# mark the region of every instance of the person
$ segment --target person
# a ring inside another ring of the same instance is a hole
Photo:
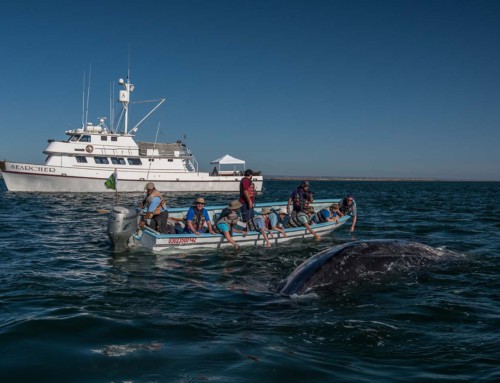
[[[329,208],[324,208],[320,210],[313,216],[311,221],[315,223],[334,222],[338,222],[339,218],[344,215],[340,212],[338,203],[333,203],[333,204],[328,207]]]
[[[284,230],[282,228],[286,226],[288,215],[286,209],[283,207],[276,211],[272,211],[269,215],[269,224],[268,228],[272,230],[274,230],[280,233],[286,238],[287,236]]]
[[[197,235],[200,235],[206,231],[205,224],[210,234],[216,234],[212,226],[208,212],[204,207],[206,203],[204,199],[200,197],[195,200],[193,206],[189,208],[186,217],[186,224],[184,229],[184,233],[189,233]]]
[[[145,213],[140,222],[140,228],[144,228],[146,224],[152,229],[164,234],[167,234],[175,232],[172,225],[168,224],[168,210],[166,204],[166,200],[158,190],[157,191],[153,182],[149,182],[145,185],[146,193],[147,193],[141,205],[141,209],[145,209]]]
[[[255,214],[254,209],[256,192],[254,183],[252,181],[253,171],[250,169],[245,170],[244,176],[240,182],[240,194],[239,201],[242,205],[241,209],[241,213],[243,221],[246,222],[253,218]]]
[[[271,247],[271,244],[269,240],[268,236],[273,237],[272,232],[268,229],[269,221],[269,214],[271,213],[271,209],[268,207],[263,207],[259,215],[251,219],[247,223],[247,230],[257,231],[261,233],[265,241],[267,247]]]
[[[321,237],[311,228],[310,223],[311,218],[314,213],[314,209],[312,207],[308,207],[303,211],[299,211],[296,215],[292,215],[289,222],[289,227],[297,227],[304,226],[317,240],[321,240]]]
[[[354,232],[357,221],[357,214],[356,203],[354,199],[354,194],[350,193],[348,193],[346,197],[339,202],[339,208],[340,212],[344,215],[351,215],[353,219],[352,224],[350,230],[350,232]]]
[[[247,231],[236,229],[236,225],[240,224],[240,219],[239,212],[242,205],[238,200],[232,200],[225,209],[223,209],[216,223],[217,230],[223,234],[223,236],[235,247],[236,251],[239,247],[236,243],[232,237],[232,232],[238,232],[243,233],[245,236]]]
[[[309,188],[309,182],[305,180],[292,192],[289,198],[287,205],[287,211],[290,215],[290,205],[293,205],[292,216],[296,215],[298,212],[303,211],[309,206],[309,204],[313,203],[313,192]]]

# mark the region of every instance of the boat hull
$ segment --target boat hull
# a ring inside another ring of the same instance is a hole
[[[113,172],[112,168],[91,169],[62,167],[3,161],[0,162],[3,178],[9,191],[18,192],[76,192],[91,193],[116,192],[105,187],[104,183]],[[239,192],[239,184],[242,176],[212,176],[207,173],[201,172],[172,173],[164,172],[149,172],[142,171],[132,174],[123,172],[123,178],[118,178],[117,187],[119,192],[143,192],[146,181],[151,181],[155,183],[157,189],[163,192],[195,192],[200,193],[223,192]],[[262,190],[263,176],[254,176],[253,180],[258,191]]]

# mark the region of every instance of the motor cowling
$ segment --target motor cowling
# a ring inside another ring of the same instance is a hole
[[[139,217],[138,212],[135,208],[131,209],[121,206],[114,206],[109,215],[108,220],[108,226],[107,231],[115,250],[123,250],[129,247],[129,240],[133,234],[137,232],[138,228],[138,223]]]

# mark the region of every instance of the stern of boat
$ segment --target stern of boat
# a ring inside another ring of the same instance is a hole
[[[133,246],[133,242],[132,235],[136,233],[138,229],[138,223],[139,215],[135,208],[131,209],[121,206],[114,206],[108,217],[108,223],[107,232],[114,249],[118,251],[122,251]]]

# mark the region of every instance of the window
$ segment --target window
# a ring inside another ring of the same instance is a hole
[[[91,142],[91,137],[87,135],[85,135],[80,138],[80,142]]]
[[[69,137],[68,142],[71,142],[78,141],[78,140],[80,137],[80,135],[73,135]]]
[[[87,163],[87,160],[85,156],[76,156],[76,159],[77,163]]]
[[[124,158],[111,157],[111,161],[113,165],[114,164],[125,165],[126,163],[124,159]]]
[[[131,165],[142,165],[142,163],[140,159],[138,158],[128,158],[127,160],[130,166]]]
[[[109,164],[109,162],[108,158],[104,157],[94,157],[95,163],[98,164]]]
[[[101,141],[107,141],[107,136],[101,136]]]
[[[111,139],[111,141],[117,141],[117,137],[116,136],[112,136]]]

